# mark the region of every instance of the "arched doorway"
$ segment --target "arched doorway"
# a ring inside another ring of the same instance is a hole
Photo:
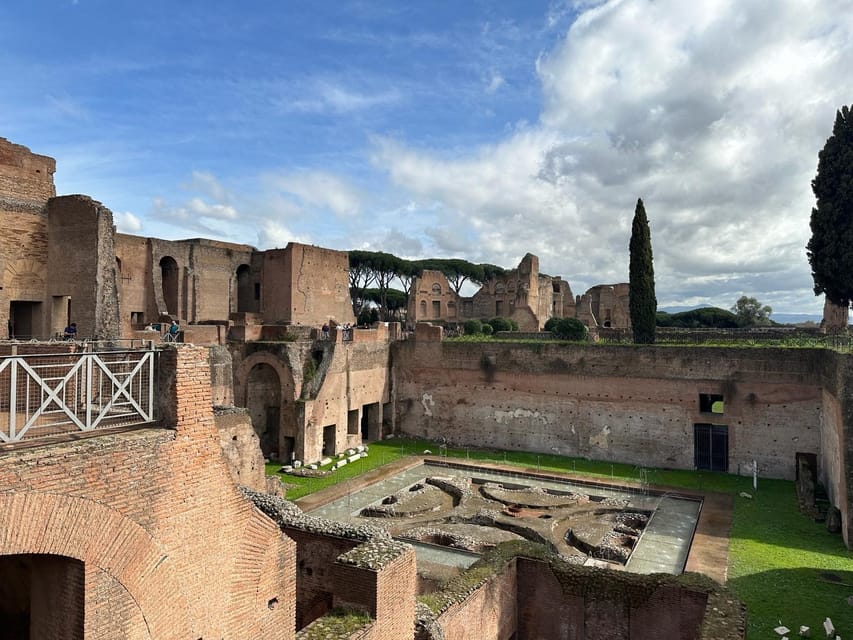
[[[249,265],[243,264],[238,267],[236,272],[237,286],[237,312],[251,312],[256,311],[253,302],[253,291],[250,274],[250,269]]]
[[[12,555],[0,555],[0,636],[10,640],[28,640],[32,638],[55,638],[61,640],[83,640],[85,567],[81,561],[63,556],[42,554],[16,554]]]
[[[256,365],[250,370],[246,382],[246,407],[249,412],[254,429],[260,440],[261,449],[265,458],[272,460],[280,460],[279,442],[281,415],[281,384],[279,376],[275,369],[268,364],[261,363]]]
[[[178,316],[179,269],[176,260],[169,256],[165,256],[160,261],[159,265],[161,270],[162,288],[162,292],[166,308],[166,313],[173,316]]]

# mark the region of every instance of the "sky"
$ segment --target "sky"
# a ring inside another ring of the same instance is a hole
[[[837,109],[852,102],[853,18],[850,0],[463,0],[377,1],[205,0],[31,0],[0,3],[0,136],[57,159],[57,194],[88,194],[112,210],[118,231],[168,239],[207,237],[272,249],[294,241],[332,248],[386,251],[405,258],[456,257],[513,268],[527,252],[538,255],[542,272],[567,278],[575,295],[596,284],[627,281],[631,220],[640,197],[650,220],[658,307],[710,305],[730,308],[741,295],[754,296],[777,312],[821,313],[823,298],[815,297],[806,252],[818,154],[831,132]]]

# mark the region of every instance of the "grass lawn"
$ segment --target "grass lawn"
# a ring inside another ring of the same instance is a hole
[[[288,487],[287,498],[294,499],[356,476],[404,456],[428,451],[451,458],[499,462],[548,471],[557,471],[639,482],[645,477],[651,484],[732,493],[749,492],[754,498],[735,498],[729,562],[729,586],[747,605],[749,612],[749,640],[779,637],[772,631],[780,622],[794,631],[793,638],[800,625],[811,626],[813,638],[824,637],[822,622],[829,616],[842,638],[853,637],[853,606],[847,605],[847,598],[853,595],[853,552],[846,550],[840,535],[829,535],[823,526],[798,513],[793,482],[759,479],[758,492],[752,491],[752,478],[719,473],[642,469],[632,466],[527,452],[445,448],[435,442],[411,439],[392,439],[371,444],[369,456],[346,466],[325,478],[303,478],[280,476]],[[281,466],[269,464],[266,472],[273,476]]]

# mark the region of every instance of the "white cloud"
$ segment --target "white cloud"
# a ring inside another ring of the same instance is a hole
[[[538,253],[543,271],[568,276],[576,290],[600,282],[627,280],[627,246],[636,198],[643,197],[651,223],[659,297],[674,301],[704,299],[724,306],[741,294],[774,296],[764,302],[820,309],[810,290],[809,269],[804,254],[812,198],[810,190],[818,153],[831,129],[835,109],[849,100],[849,65],[853,44],[853,15],[840,0],[808,4],[792,0],[770,2],[649,0],[574,3],[580,13],[560,44],[536,61],[544,102],[538,125],[511,134],[504,141],[461,156],[416,149],[389,138],[375,138],[373,161],[387,171],[394,183],[420,200],[441,202],[440,223],[461,237],[471,236],[477,257],[509,266],[527,251]],[[553,21],[565,13],[564,2],[551,8]]]
[[[324,171],[313,170],[287,174],[271,175],[267,176],[265,182],[268,186],[286,196],[294,198],[304,206],[329,210],[338,216],[350,216],[360,212],[362,197],[358,190],[340,177]]]
[[[113,214],[113,219],[119,233],[136,234],[142,230],[142,224],[139,218],[132,213],[128,211],[126,212],[118,212]]]
[[[493,71],[490,76],[490,77],[486,86],[486,92],[489,94],[493,94],[505,84],[505,79],[500,73]]]
[[[209,203],[200,198],[196,197],[188,201],[185,208],[188,214],[209,218],[233,220],[237,218],[238,214],[234,207],[227,205],[214,203],[214,204]]]
[[[306,238],[300,237],[293,233],[279,222],[271,219],[265,219],[261,224],[258,230],[258,248],[262,249],[283,248],[290,242],[297,242],[306,243],[310,241]]]
[[[336,79],[322,78],[311,80],[298,96],[289,96],[281,101],[282,110],[288,111],[314,113],[335,113],[340,114],[353,112],[396,103],[402,99],[402,94],[396,88],[381,88],[366,86],[360,89],[355,89]]]

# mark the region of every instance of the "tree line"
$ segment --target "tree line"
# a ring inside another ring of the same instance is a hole
[[[505,275],[507,270],[496,265],[486,263],[476,264],[463,259],[432,258],[419,260],[408,260],[389,253],[377,251],[353,250],[349,252],[349,285],[354,314],[357,318],[362,317],[365,311],[376,310],[377,319],[386,320],[400,319],[407,306],[414,280],[426,270],[434,270],[442,273],[455,293],[459,295],[466,282],[480,285],[497,276]],[[395,282],[400,283],[400,290],[391,286]]]

